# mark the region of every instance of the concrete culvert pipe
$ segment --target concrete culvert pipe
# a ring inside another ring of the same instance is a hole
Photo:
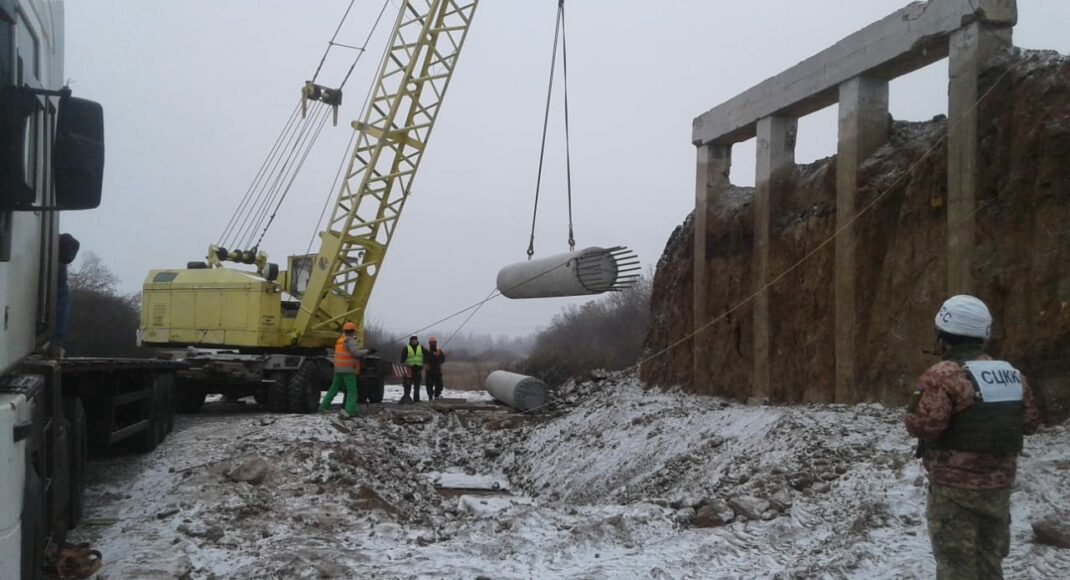
[[[497,276],[497,289],[505,296],[512,299],[545,298],[590,295],[623,290],[633,286],[638,279],[639,261],[637,255],[626,247],[601,248],[591,247],[576,252],[557,255],[510,265],[502,269]]]
[[[497,400],[519,411],[526,412],[542,407],[548,402],[548,387],[544,382],[536,378],[516,373],[498,370],[489,374],[485,383],[485,389]]]

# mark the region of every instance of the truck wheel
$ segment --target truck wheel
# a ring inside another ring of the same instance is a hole
[[[163,386],[163,390],[165,421],[165,431],[164,435],[171,433],[174,427],[174,416],[176,411],[175,394],[175,378],[173,374],[169,373],[165,373],[160,376]]]
[[[368,381],[368,388],[364,388],[362,384],[358,386],[358,392],[367,393],[367,400],[371,403],[381,403],[384,398],[384,391],[385,389],[383,377],[378,377]]]
[[[291,375],[288,387],[288,401],[289,411],[293,413],[312,413],[318,408],[321,391],[321,380],[319,369],[316,363],[312,361],[305,361],[296,372]]]
[[[165,439],[168,432],[168,406],[167,402],[165,380],[162,375],[156,375],[152,391],[152,405],[154,409],[154,427],[157,445]]]
[[[88,458],[87,423],[83,404],[80,398],[65,399],[65,413],[70,426],[70,447],[69,454],[70,462],[68,482],[69,496],[67,511],[67,518],[68,528],[74,528],[82,518],[84,506],[86,474]]]
[[[44,509],[42,483],[41,479],[33,467],[28,466],[27,470],[21,520],[22,524],[21,559],[23,564],[21,576],[22,580],[35,580],[42,576],[42,567],[44,563],[45,535]]]
[[[205,389],[189,385],[184,385],[176,391],[176,408],[179,413],[186,414],[194,414],[200,411],[206,399],[207,393]]]
[[[131,439],[131,446],[134,451],[142,453],[147,453],[153,451],[158,445],[160,441],[160,425],[162,418],[160,415],[159,390],[154,383],[152,390],[151,398],[146,406],[147,412],[145,419],[148,423],[145,429],[135,435]]]
[[[267,375],[267,379],[272,381],[267,387],[267,409],[272,412],[279,413],[284,413],[288,411],[288,397],[287,392],[290,379],[289,373],[283,372],[272,372]]]

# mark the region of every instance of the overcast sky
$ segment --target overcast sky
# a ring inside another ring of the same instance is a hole
[[[105,104],[107,152],[104,202],[97,211],[63,214],[63,226],[118,274],[124,291],[137,291],[149,269],[178,267],[204,257],[208,245],[217,240],[313,71],[349,0],[66,0],[66,73],[76,94]],[[629,245],[647,265],[656,263],[668,237],[693,208],[695,151],[689,140],[693,117],[906,4],[905,0],[733,0],[571,0],[567,2],[574,207],[578,245]],[[556,5],[554,0],[482,0],[418,177],[372,297],[368,317],[400,332],[421,327],[487,296],[501,266],[525,259]],[[287,255],[304,253],[351,133],[348,121],[356,118],[390,26],[383,26],[347,88],[339,126],[325,130],[262,248],[283,265]],[[562,124],[559,108],[552,120],[536,247],[540,257],[567,250]],[[1070,51],[1070,3],[1065,0],[1018,0],[1021,20],[1014,37],[1018,46]],[[891,109],[897,119],[922,120],[946,112],[946,60],[891,84]],[[501,298],[487,305],[465,330],[516,335],[542,328],[570,300],[512,301]],[[802,119],[796,160],[807,163],[835,152],[835,107]],[[382,0],[358,0],[338,41],[358,45],[366,34]],[[735,147],[732,179],[737,184],[753,185],[753,141]],[[333,53],[320,81],[336,85],[352,54]],[[441,326],[451,330],[463,317]]]

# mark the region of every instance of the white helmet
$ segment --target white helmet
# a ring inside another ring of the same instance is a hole
[[[984,302],[977,298],[969,295],[956,295],[947,300],[940,309],[935,318],[935,325],[937,329],[952,335],[979,338],[987,341],[991,335],[992,318],[988,309]]]

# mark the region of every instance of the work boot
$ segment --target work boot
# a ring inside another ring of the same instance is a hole
[[[407,394],[403,396],[399,402],[399,404],[410,404],[413,402],[409,395]]]

